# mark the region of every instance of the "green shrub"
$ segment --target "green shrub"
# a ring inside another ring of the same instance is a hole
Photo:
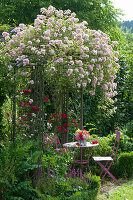
[[[86,199],[92,200],[96,199],[97,194],[100,187],[100,177],[96,176],[93,176],[92,178],[92,182],[90,183],[84,180],[83,182],[82,178],[69,178],[69,177],[66,179],[62,177],[59,178],[59,177],[47,179],[45,177],[45,185],[42,178],[41,180],[40,178],[39,188],[40,192],[45,196],[47,200],[54,200],[52,199],[61,200],[68,200],[66,199],[76,200],[80,199],[81,200],[88,200]],[[90,181],[91,176],[92,175],[88,174],[88,178]]]
[[[131,152],[133,148],[133,143],[131,138],[130,138],[126,135],[121,134],[120,136],[120,140],[118,152],[119,154],[125,152]],[[113,135],[108,135],[108,140],[109,138],[108,143],[110,147],[111,145],[112,150],[113,148],[116,136],[116,134],[111,134]]]
[[[21,199],[28,200],[32,199],[31,197],[35,198],[33,200],[38,199],[38,193],[34,190],[31,182],[27,181],[24,180],[24,176],[27,171],[32,172],[38,167],[37,162],[39,155],[40,157],[41,151],[37,151],[31,152],[31,147],[34,146],[34,142],[28,141],[24,144],[21,139],[22,138],[16,138],[15,142],[14,143],[9,141],[7,137],[7,139],[5,143],[1,141],[0,146],[0,168],[1,166],[0,175],[0,199],[12,200],[18,199],[23,200]]]
[[[128,152],[120,154],[120,156],[118,160],[117,170],[118,172],[119,177],[126,177],[128,178],[133,177],[133,151],[130,153],[126,153]]]
[[[11,185],[11,186],[7,192],[5,193],[4,198],[6,198],[6,200],[16,200],[14,199],[19,200],[37,200],[42,196],[40,195],[39,194],[39,193],[31,187],[31,185],[30,181],[26,181],[24,182],[23,182],[16,184]]]
[[[133,138],[133,120],[129,122],[124,126],[122,131],[123,133],[131,138]]]

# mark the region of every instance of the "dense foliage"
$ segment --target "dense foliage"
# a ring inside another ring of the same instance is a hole
[[[76,13],[80,21],[86,20],[88,22],[88,26],[92,29],[101,30],[105,32],[105,31],[110,30],[111,27],[116,27],[118,19],[117,18],[120,14],[120,12],[114,8],[110,0],[86,0],[82,1],[76,0],[68,0],[64,2],[63,0],[48,0],[50,1],[42,0],[26,0],[22,1],[18,0],[10,0],[8,1],[2,1],[0,4],[0,11],[1,9],[0,18],[1,24],[9,24],[14,25],[12,24],[18,25],[21,23],[29,24],[33,23],[36,16],[38,14],[41,7],[47,7],[50,5],[52,5],[58,9],[66,10],[69,9]]]

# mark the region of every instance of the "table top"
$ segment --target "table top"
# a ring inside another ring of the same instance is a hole
[[[83,145],[79,145],[81,146],[75,144],[79,142],[68,142],[70,143],[65,143],[64,142],[63,147],[94,147],[100,145],[98,144],[93,144],[89,142],[88,143],[87,141],[85,146]]]

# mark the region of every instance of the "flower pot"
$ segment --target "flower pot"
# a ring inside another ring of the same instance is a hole
[[[86,140],[79,140],[80,145],[82,146],[86,146]]]

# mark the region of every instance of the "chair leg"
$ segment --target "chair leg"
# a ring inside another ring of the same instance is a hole
[[[100,174],[100,178],[101,176],[104,171],[103,168]],[[105,166],[106,168],[109,162],[108,160]]]
[[[109,162],[109,160],[104,167],[109,171],[110,168],[113,162],[112,160],[110,164],[107,168],[107,166]],[[103,180],[105,176],[106,176],[107,172],[105,172],[102,178]],[[103,173],[104,169],[102,169],[102,171],[100,175],[100,178],[102,173]]]
[[[101,180],[101,182],[102,182],[106,174],[107,173],[120,187],[120,184],[116,178],[109,172],[107,168],[106,168],[98,161],[97,160],[98,165],[105,171],[105,173]]]

